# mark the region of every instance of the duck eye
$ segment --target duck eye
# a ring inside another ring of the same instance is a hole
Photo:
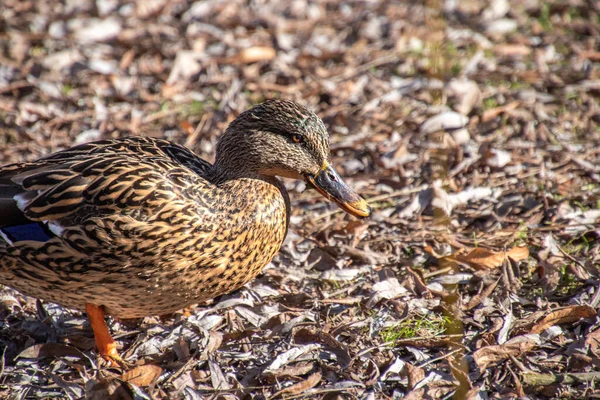
[[[303,140],[302,136],[298,135],[294,135],[293,134],[292,139],[295,143],[301,143]]]

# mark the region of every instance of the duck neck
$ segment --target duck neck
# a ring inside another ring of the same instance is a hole
[[[254,179],[259,179],[269,181],[275,179],[274,177],[266,176],[262,174],[257,170],[253,168],[251,164],[239,159],[227,159],[226,161],[217,157],[211,171],[211,176],[216,183],[226,182],[232,180],[237,180],[245,178]]]

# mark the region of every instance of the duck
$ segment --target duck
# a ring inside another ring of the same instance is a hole
[[[106,316],[125,319],[167,314],[236,290],[258,275],[278,252],[286,236],[290,220],[290,198],[280,177],[302,180],[349,214],[359,218],[366,218],[372,213],[369,204],[344,182],[329,161],[329,135],[323,121],[304,105],[288,100],[268,100],[239,114],[217,140],[214,164],[202,159],[186,147],[163,139],[138,136],[104,140],[79,145],[30,162],[16,163],[0,167],[0,283],[29,296],[87,312],[98,354],[117,366],[123,363],[105,320]]]

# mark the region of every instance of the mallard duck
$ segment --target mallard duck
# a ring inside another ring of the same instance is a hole
[[[355,217],[368,217],[371,211],[366,201],[347,186],[328,162],[329,137],[322,120],[306,107],[291,101],[271,100],[243,112],[230,124],[217,143],[215,162],[210,164],[183,146],[164,140],[146,137],[132,137],[94,142],[67,149],[33,162],[12,164],[0,168],[0,282],[27,295],[88,312],[98,351],[105,359],[122,362],[104,319],[106,314],[123,319],[166,314],[238,289],[257,275],[279,250],[288,229],[290,210],[289,194],[277,176],[305,180],[324,196]]]

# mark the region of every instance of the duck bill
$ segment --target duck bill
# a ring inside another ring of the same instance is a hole
[[[339,205],[343,210],[352,215],[361,218],[369,217],[371,213],[371,208],[363,198],[355,192],[346,184],[332,167],[326,162],[320,172],[313,176],[306,176],[307,181],[313,185],[319,193],[328,199],[333,201]]]

